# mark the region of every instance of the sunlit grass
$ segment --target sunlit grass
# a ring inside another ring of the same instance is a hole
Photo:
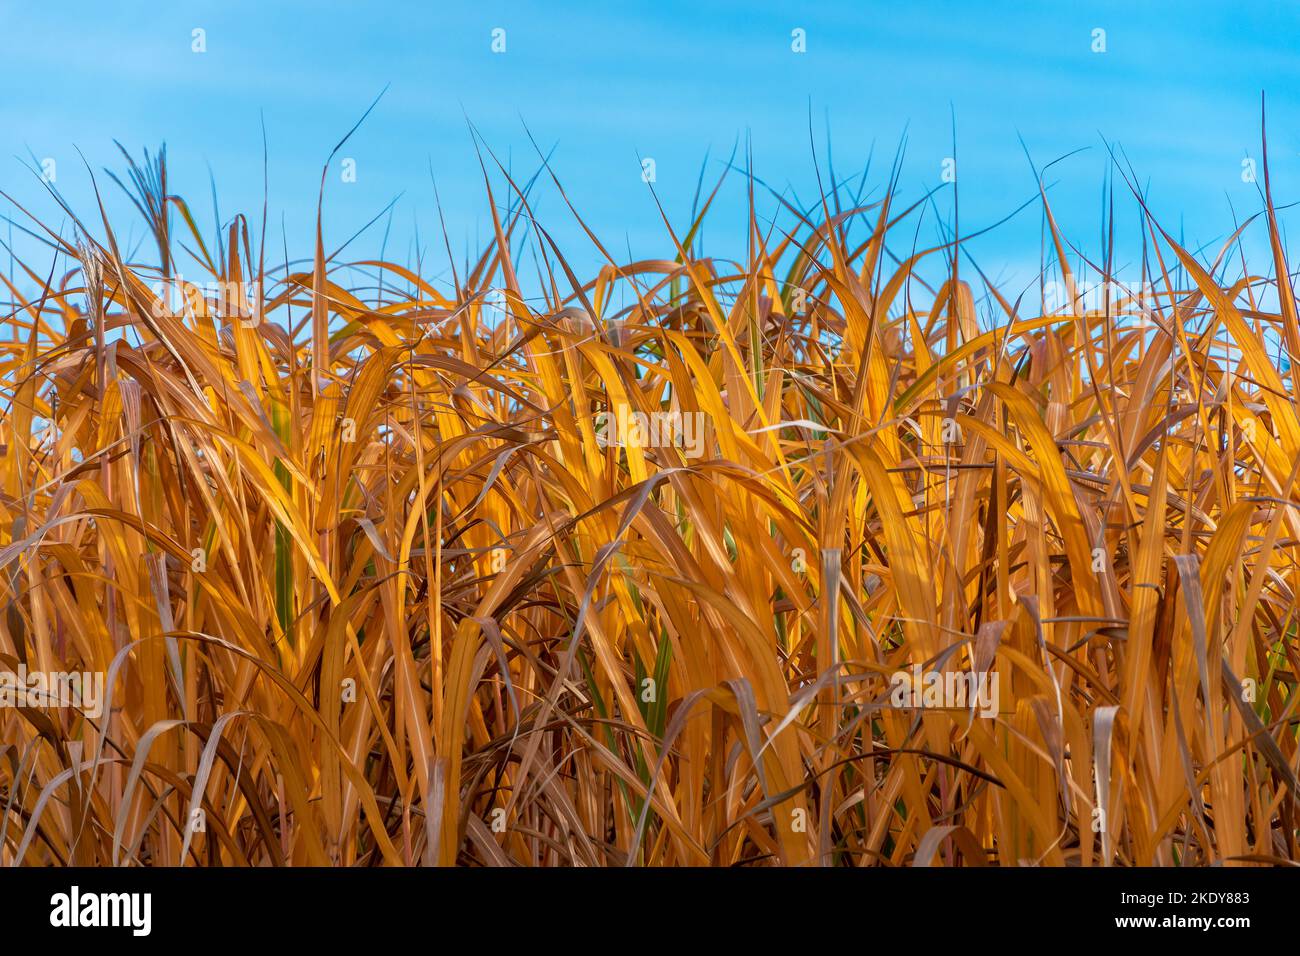
[[[0,669],[108,673],[112,707],[95,719],[70,708],[0,709],[0,862],[7,864],[232,865],[1108,865],[1294,861],[1300,430],[1294,375],[1273,353],[1300,351],[1300,328],[1273,206],[1248,227],[1273,239],[1273,259],[1245,264],[1233,239],[1208,255],[1186,251],[1148,219],[1147,258],[1121,283],[1098,256],[1084,269],[1048,219],[1055,278],[1069,291],[1114,278],[1102,300],[1043,310],[1040,289],[995,289],[953,245],[914,248],[925,204],[886,198],[850,211],[831,195],[783,223],[709,221],[752,249],[745,262],[696,257],[693,222],[666,230],[662,257],[577,278],[543,236],[519,262],[508,253],[532,218],[525,192],[500,179],[490,248],[442,285],[396,263],[334,261],[317,235],[313,269],[286,272],[242,217],[212,240],[166,186],[165,159],[149,158],[124,179],[155,235],[162,265],[129,261],[115,239],[128,225],[97,219],[60,234],[29,223],[62,256],[28,266],[9,290],[20,306],[3,324],[0,429]],[[893,706],[890,675],[912,669],[994,671],[1000,692],[994,714]],[[702,442],[610,442],[614,421],[699,422]],[[213,285],[172,298],[158,293],[183,258],[185,279]]]

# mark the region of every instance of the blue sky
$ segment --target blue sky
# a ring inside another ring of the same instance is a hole
[[[808,121],[825,171],[828,123],[837,175],[860,171],[875,150],[868,187],[880,188],[904,134],[903,195],[915,198],[939,184],[955,117],[962,229],[965,233],[1006,216],[1036,191],[1025,148],[1039,166],[1081,147],[1087,149],[1052,168],[1050,197],[1068,234],[1083,247],[1096,249],[1107,155],[1101,137],[1124,148],[1165,225],[1197,246],[1231,231],[1230,201],[1242,216],[1260,208],[1255,185],[1241,182],[1242,158],[1260,155],[1260,92],[1266,92],[1275,199],[1300,200],[1300,6],[1292,3],[956,3],[920,2],[566,4],[479,2],[143,2],[28,4],[0,0],[0,188],[57,225],[61,218],[24,162],[54,157],[59,191],[88,216],[94,197],[78,149],[96,172],[118,164],[113,139],[134,151],[166,141],[175,190],[187,195],[210,231],[209,168],[216,181],[223,220],[241,209],[261,218],[263,115],[270,149],[270,248],[282,248],[281,220],[292,256],[310,255],[319,173],[329,151],[385,86],[388,91],[329,171],[325,211],[327,245],[338,245],[397,197],[387,254],[407,262],[417,235],[432,273],[445,264],[430,173],[435,174],[456,255],[487,240],[491,227],[467,116],[502,161],[524,176],[538,164],[523,124],[547,151],[572,200],[616,257],[669,256],[673,252],[641,174],[640,157],[654,158],[657,191],[676,227],[685,228],[702,161],[714,178],[735,144],[750,138],[757,175],[808,200],[816,193]],[[1032,209],[971,247],[992,276],[1019,278],[1038,269],[1040,218]],[[704,236],[707,252],[743,251],[744,182],[735,176]],[[540,195],[537,213],[576,265],[600,261],[553,189]],[[377,227],[348,250],[359,257],[377,253],[384,229]],[[340,182],[341,158],[356,160],[356,183]],[[806,31],[806,54],[790,50],[794,28]],[[493,29],[505,29],[506,53],[491,52]],[[191,52],[195,28],[206,31],[207,53]],[[1105,30],[1105,53],[1092,53],[1095,29]],[[112,209],[126,209],[100,175]],[[938,236],[932,219],[923,226],[922,243]],[[944,216],[952,203],[948,189],[937,198]],[[135,241],[144,227],[123,217]]]

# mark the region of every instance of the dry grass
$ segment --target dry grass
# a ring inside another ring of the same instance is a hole
[[[1269,343],[1300,356],[1300,326],[1271,201],[1250,228],[1272,237],[1274,258],[1248,267],[1233,240],[1209,258],[1183,250],[1150,219],[1135,291],[1043,314],[1037,286],[1023,299],[993,288],[950,244],[911,258],[924,203],[843,208],[835,194],[774,230],[750,213],[746,262],[696,258],[691,233],[666,231],[666,259],[608,267],[584,283],[542,235],[521,287],[509,242],[528,226],[527,190],[492,196],[496,242],[444,292],[395,263],[351,263],[374,281],[351,289],[318,235],[313,270],[272,269],[241,218],[206,245],[153,158],[128,179],[164,255],[162,268],[127,262],[108,220],[47,241],[63,255],[15,282],[20,308],[4,320],[0,480],[0,668],[108,672],[112,707],[96,720],[70,708],[0,709],[0,861],[6,864],[919,865],[1194,865],[1225,861],[1296,861],[1296,729],[1299,392]],[[997,716],[892,707],[889,675],[914,664],[957,671],[991,665],[1001,681]],[[592,417],[619,408],[704,414],[706,453],[602,443]],[[185,253],[210,281],[252,284],[256,306],[246,322],[231,295],[197,295],[173,310],[152,289]],[[1050,253],[1074,256],[1048,216]],[[493,318],[494,290],[504,290],[508,319]],[[1084,268],[1093,282],[1109,273],[1105,258]]]

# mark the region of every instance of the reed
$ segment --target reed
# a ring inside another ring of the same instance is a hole
[[[1100,301],[996,288],[956,241],[915,248],[925,198],[905,206],[894,186],[867,206],[833,191],[806,210],[786,203],[783,230],[757,216],[726,224],[750,251],[740,262],[697,255],[698,219],[666,228],[662,259],[609,265],[581,279],[540,230],[528,261],[512,253],[531,221],[530,191],[495,173],[484,189],[495,238],[444,287],[399,263],[330,257],[318,229],[310,269],[274,268],[244,216],[206,240],[184,200],[168,193],[165,152],[129,166],[126,183],[158,244],[158,263],[127,261],[110,218],[76,222],[75,239],[30,222],[53,252],[20,271],[0,336],[0,671],[104,675],[102,707],[0,706],[0,863],[12,865],[1186,865],[1296,862],[1300,414],[1295,366],[1270,353],[1300,354],[1300,322],[1272,196],[1245,229],[1266,235],[1273,257],[1247,265],[1237,233],[1210,254],[1186,250],[1147,215],[1145,257],[1127,281],[1067,245],[1042,197],[1055,279],[1072,293],[1102,282]],[[924,692],[956,675],[986,675],[987,706]]]

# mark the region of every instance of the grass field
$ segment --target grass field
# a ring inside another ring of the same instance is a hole
[[[332,257],[320,229],[295,250],[315,266],[287,270],[256,211],[213,236],[168,189],[164,160],[150,156],[120,175],[157,241],[129,257],[115,237],[139,225],[86,214],[59,232],[27,219],[51,254],[18,270],[0,335],[0,672],[103,675],[99,706],[35,706],[20,694],[0,710],[0,863],[23,865],[1067,865],[1076,866],[1296,862],[1300,415],[1295,367],[1300,327],[1279,221],[1261,168],[1261,213],[1240,228],[1270,241],[1272,256],[1248,262],[1236,233],[1218,249],[1187,251],[1147,216],[1141,262],[1115,277],[1108,249],[1071,247],[1042,197],[1046,255],[1063,296],[994,287],[956,241],[921,249],[930,199],[902,200],[890,181],[860,207],[841,191],[770,222],[707,220],[749,252],[740,262],[699,257],[695,239],[713,184],[706,181],[695,222],[665,224],[662,256],[576,274],[531,216],[530,195],[484,157],[495,241],[438,286],[400,263]],[[950,695],[972,673],[997,692],[982,702]],[[1118,171],[1115,204],[1140,206]]]

